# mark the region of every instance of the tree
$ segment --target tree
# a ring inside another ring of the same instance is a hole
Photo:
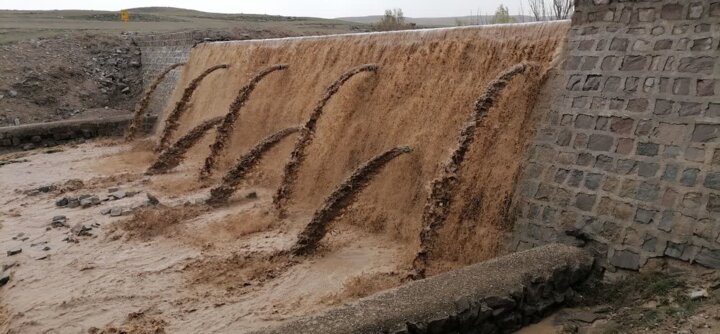
[[[375,30],[382,31],[400,30],[413,28],[414,24],[405,24],[405,18],[402,9],[398,8],[394,9],[390,9],[386,10],[384,15],[382,19],[374,26]]]
[[[556,20],[561,20],[568,19],[574,8],[574,0],[553,0],[552,6],[552,10]]]
[[[528,0],[529,7],[532,14],[536,21],[542,21],[546,19],[546,8],[545,0]]]
[[[569,18],[574,8],[574,0],[548,0],[549,4],[544,0],[527,0],[530,8],[530,10],[536,21],[542,21],[550,19],[561,20]]]
[[[507,7],[503,5],[500,5],[496,11],[495,14],[494,19],[494,23],[498,24],[507,23],[512,23],[513,21],[512,17],[510,16],[509,11]]]

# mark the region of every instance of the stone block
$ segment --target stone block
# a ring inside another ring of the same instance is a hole
[[[665,20],[681,20],[685,18],[684,11],[684,6],[680,4],[667,4],[662,7],[660,17]]]
[[[691,4],[690,5],[688,15],[688,19],[698,19],[702,17],[704,10],[703,4],[699,3],[693,3]]]
[[[696,184],[700,170],[696,168],[689,168],[685,170],[684,170],[680,179],[680,183],[685,186],[689,187],[693,187]]]
[[[686,134],[688,130],[688,126],[685,124],[679,124],[663,123],[661,122],[655,130],[652,136],[652,140],[660,144],[669,145],[674,145],[679,144],[685,142],[686,138]]]
[[[631,134],[633,130],[635,122],[633,118],[628,118],[612,117],[611,121],[610,130],[611,132],[619,134]]]
[[[686,149],[685,154],[685,159],[689,161],[704,163],[705,159],[705,151],[703,148],[697,147],[690,147]]]
[[[664,212],[658,225],[658,229],[662,231],[670,233],[674,227],[677,214],[675,212],[671,211],[668,211]]]
[[[595,91],[599,90],[601,82],[602,82],[602,76],[598,75],[588,75],[586,79],[585,83],[582,89],[584,91]]]
[[[622,71],[641,71],[646,69],[648,64],[648,56],[639,56],[635,55],[633,56],[628,56],[624,57],[622,65],[620,69]]]
[[[660,185],[654,182],[643,182],[639,185],[636,198],[641,201],[652,202],[656,201],[659,197]]]
[[[627,155],[631,154],[635,146],[635,142],[634,139],[628,138],[622,138],[618,140],[618,144],[616,148],[616,153],[623,155]]]
[[[705,124],[699,123],[701,124],[696,124],[693,132],[692,139],[691,137],[692,142],[709,142],[714,140],[720,136],[720,124]]]
[[[586,176],[585,181],[585,187],[590,190],[597,190],[600,186],[602,182],[603,174],[591,173],[590,173]]]
[[[695,102],[680,102],[680,106],[678,112],[679,116],[699,116],[702,112],[702,104]]]
[[[629,159],[618,159],[615,171],[618,174],[624,175],[628,175],[632,174],[636,171],[637,165],[637,161]]]
[[[701,57],[685,57],[680,59],[678,67],[678,72],[689,73],[699,73],[711,75],[713,72],[717,61],[717,57],[703,56]]]
[[[660,165],[656,163],[646,162],[639,162],[638,165],[638,175],[642,177],[655,177],[660,167]]]
[[[594,134],[590,136],[588,143],[588,149],[595,151],[610,151],[614,143],[614,138],[611,136],[598,134]]]
[[[673,94],[678,95],[689,95],[690,93],[690,79],[688,78],[676,78],[673,82]]]
[[[610,264],[616,267],[624,269],[634,270],[638,270],[640,267],[640,256],[638,253],[628,250],[615,250],[613,255],[610,259]]]
[[[712,17],[720,17],[720,2],[715,2],[710,5],[709,14]]]
[[[619,51],[623,52],[627,51],[629,44],[629,39],[625,38],[613,38],[612,42],[611,40],[609,51]]]
[[[586,194],[582,193],[578,193],[576,196],[575,205],[577,208],[583,211],[592,211],[593,208],[595,204],[597,197],[596,195]]]
[[[710,193],[708,202],[706,210],[713,213],[717,213],[720,212],[720,195],[715,193]]]
[[[686,209],[692,209],[690,210],[698,209],[702,204],[702,194],[700,193],[695,192],[691,192],[684,195],[681,205],[681,206]]]
[[[715,190],[720,190],[720,172],[708,172],[705,178],[703,185],[707,188]]]
[[[715,95],[715,89],[717,81],[718,80],[710,79],[702,79],[697,81],[697,87],[696,91],[698,96],[711,96]]]
[[[691,50],[696,51],[705,51],[710,50],[713,46],[713,39],[709,37],[708,38],[694,39],[692,43]]]
[[[637,152],[638,155],[643,156],[657,156],[659,149],[659,145],[655,143],[638,143]]]
[[[707,267],[716,269],[720,268],[720,250],[714,250],[703,248],[695,258],[695,262]]]
[[[679,172],[679,167],[676,165],[668,164],[665,169],[661,178],[664,182],[665,181],[673,182],[677,180],[677,176]]]
[[[634,220],[636,223],[648,225],[653,223],[659,211],[645,209],[643,208],[638,208],[636,212]]]
[[[720,117],[720,103],[714,103],[710,102],[706,113],[706,117]]]
[[[576,117],[574,126],[577,128],[582,129],[591,129],[593,128],[595,124],[595,120],[594,116],[582,114],[580,114]]]
[[[671,39],[664,39],[656,42],[654,46],[654,50],[656,51],[669,50],[673,47],[673,40]]]

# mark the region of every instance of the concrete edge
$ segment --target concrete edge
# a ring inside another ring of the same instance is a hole
[[[104,137],[118,137],[123,136],[133,117],[131,113],[116,116],[76,120],[68,120],[45,123],[30,124],[7,127],[0,127],[0,152],[8,152],[33,149],[39,147],[49,147],[73,141]],[[144,130],[145,134],[151,132],[157,120],[157,116],[150,116],[145,119]]]
[[[262,330],[254,333],[365,333],[501,333],[512,332],[526,325],[540,320],[548,311],[574,296],[574,288],[581,284],[590,276],[594,262],[593,257],[577,248],[565,245],[554,244],[505,256],[402,286],[322,313],[288,322],[277,327]]]

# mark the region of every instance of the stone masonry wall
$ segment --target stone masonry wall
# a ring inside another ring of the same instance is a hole
[[[635,270],[645,264],[648,258],[666,256],[720,269],[720,77],[720,0],[576,0],[576,11],[568,38],[566,60],[549,84],[556,86],[547,108],[538,112],[545,113],[520,181],[515,202],[518,216],[512,246],[517,251],[556,241],[579,241],[569,235],[607,247],[607,265]]]
[[[49,147],[67,143],[102,137],[122,137],[133,118],[131,114],[117,116],[78,120],[67,120],[54,122],[30,124],[10,127],[0,127],[0,153]],[[151,116],[146,119],[143,130],[146,133],[151,131],[157,120],[157,116]]]
[[[191,50],[196,44],[206,41],[223,40],[228,38],[219,32],[191,31],[186,32],[151,35],[137,36],[133,40],[141,48],[141,58],[143,70],[143,82],[146,87],[150,85],[160,73],[173,64],[187,61]],[[169,98],[170,98],[183,70],[182,68],[178,68],[169,73],[163,82],[158,88],[151,99],[149,107],[149,112],[153,114],[158,115],[162,112]]]

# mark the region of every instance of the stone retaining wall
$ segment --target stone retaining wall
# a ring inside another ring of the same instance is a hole
[[[132,119],[132,115],[125,115],[84,120],[73,120],[23,125],[10,127],[0,127],[0,153],[22,150],[27,150],[42,147],[48,147],[74,141],[102,137],[118,137],[123,136]],[[156,122],[157,116],[146,117],[145,132],[149,133]]]
[[[563,245],[550,245],[523,252],[516,253],[423,280],[409,283],[405,285],[326,312],[320,315],[299,319],[274,328],[262,330],[256,333],[352,334],[393,333],[510,333],[525,325],[538,321],[552,309],[575,295],[573,288],[584,282],[590,276],[594,259],[577,248]]]
[[[547,84],[555,86],[550,95],[540,99],[552,102],[537,108],[545,117],[541,123],[518,189],[515,204],[518,216],[512,248],[521,250],[552,242],[568,240],[569,234],[607,246],[607,265],[628,269],[639,269],[649,258],[666,256],[720,269],[720,66],[720,0],[658,0],[652,1],[578,0],[571,30],[568,37],[566,59],[556,76]]]
[[[146,87],[156,79],[157,75],[172,65],[178,63],[187,61],[191,50],[196,44],[210,40],[225,40],[229,38],[220,32],[193,31],[185,32],[137,36],[132,39],[141,48],[141,58],[143,70],[143,82]],[[149,112],[155,115],[162,113],[165,106],[169,98],[170,98],[183,70],[182,67],[170,72],[155,92],[149,106]]]

